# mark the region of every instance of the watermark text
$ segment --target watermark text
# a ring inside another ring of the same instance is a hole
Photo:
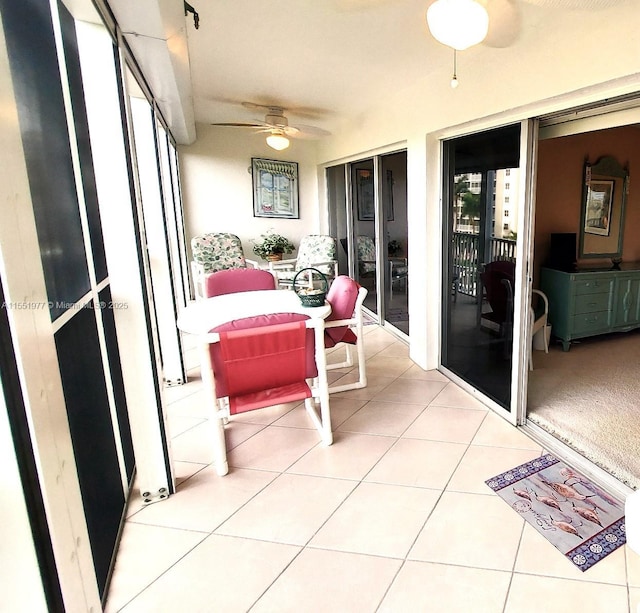
[[[64,301],[20,301],[12,302],[9,301],[0,303],[0,308],[10,310],[43,310],[60,309],[67,310],[72,309],[76,310],[88,308],[117,310],[124,309],[128,309],[129,305],[125,302],[105,301],[81,303],[68,302]]]

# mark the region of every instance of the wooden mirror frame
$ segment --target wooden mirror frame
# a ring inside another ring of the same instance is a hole
[[[628,189],[629,172],[612,156],[603,156],[593,165],[586,160],[584,170],[584,180],[581,207],[579,253],[579,258],[608,258],[617,259],[622,257],[626,198]]]

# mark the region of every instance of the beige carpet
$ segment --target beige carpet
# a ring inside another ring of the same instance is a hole
[[[534,351],[534,371],[530,372],[528,400],[528,418],[535,423],[634,489],[640,489],[640,330],[631,332],[590,338],[571,345],[570,352],[563,352],[559,344],[553,344],[548,355],[540,351]]]

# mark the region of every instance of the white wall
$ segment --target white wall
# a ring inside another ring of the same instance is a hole
[[[254,133],[249,129],[217,127],[197,124],[197,141],[192,145],[179,147],[187,240],[197,235],[208,232],[231,232],[241,237],[246,258],[259,259],[252,253],[252,245],[249,241],[272,227],[289,238],[297,247],[302,236],[323,231],[327,227],[320,222],[318,207],[318,188],[315,147],[314,141],[292,140],[289,148],[279,153],[266,145],[264,135]],[[254,218],[253,213],[253,194],[251,168],[251,157],[297,162],[299,166],[299,203],[300,219]]]

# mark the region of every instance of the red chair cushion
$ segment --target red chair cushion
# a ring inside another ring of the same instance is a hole
[[[303,321],[298,321],[271,325],[220,332],[220,356],[222,360],[222,370],[217,371],[218,376],[225,379],[228,393],[230,410],[232,414],[253,409],[305,398],[312,395],[306,381],[306,327]]]
[[[229,396],[229,404],[230,414],[234,414],[290,402],[298,401],[311,397],[312,394],[309,386],[305,381],[242,395],[234,396]]]
[[[274,290],[276,287],[275,280],[272,274],[265,270],[245,268],[238,268],[218,271],[211,274],[206,277],[204,291],[205,297],[211,297],[225,294],[259,290]]]
[[[327,317],[327,321],[332,321],[352,318],[360,286],[356,281],[346,275],[339,275],[333,282],[327,295],[327,300],[331,305],[332,310],[330,315]],[[325,347],[331,348],[341,341],[351,344],[357,343],[357,337],[353,331],[349,326],[340,326],[333,328],[327,328],[325,331]]]
[[[294,322],[303,322],[310,318],[306,315],[294,313],[277,313],[239,319],[228,322],[214,328],[210,332],[224,333]],[[214,343],[209,346],[215,376],[217,398],[229,396],[232,392],[224,375],[223,365],[224,360],[221,354],[219,343]],[[314,350],[315,346],[314,329],[305,329],[306,338],[305,361],[305,378],[314,378],[318,375]],[[275,384],[268,387],[278,387],[275,383],[279,378],[279,372],[283,371],[282,365],[271,362],[267,364],[268,360],[264,355],[261,359],[265,365],[263,372],[271,372],[271,367],[275,369],[275,374],[268,374],[271,379]],[[258,347],[250,347],[254,352]]]
[[[485,266],[485,270],[480,274],[481,279],[485,289],[487,300],[493,312],[483,314],[483,316],[500,324],[506,321],[510,313],[509,311],[513,308],[511,302],[512,298],[509,294],[509,289],[504,285],[503,280],[508,281],[511,285],[511,291],[513,291],[515,276],[515,263],[508,261],[502,261],[498,260],[490,263]]]

